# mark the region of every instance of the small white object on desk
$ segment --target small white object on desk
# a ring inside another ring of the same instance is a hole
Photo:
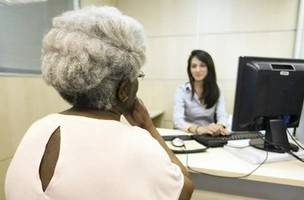
[[[248,147],[250,145],[249,142],[251,140],[247,139],[242,139],[244,140],[232,140],[228,141],[226,146],[228,147],[241,148]]]
[[[227,145],[224,146],[224,150],[225,150],[230,153],[243,160],[254,164],[258,164],[263,162],[265,160],[267,152],[253,147],[249,145],[249,140],[240,140],[236,141],[229,141]],[[282,161],[295,159],[294,157],[287,153],[282,153],[268,152],[267,160],[266,161],[267,163],[272,162]],[[300,148],[299,151],[293,153],[302,158],[304,158],[304,151]]]
[[[185,144],[183,140],[177,137],[178,138],[174,138],[171,142],[173,146],[178,147],[183,147]]]

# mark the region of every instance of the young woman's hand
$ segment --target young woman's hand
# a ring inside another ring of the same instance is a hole
[[[196,129],[195,133],[198,134],[213,134],[213,132],[207,127],[209,126],[198,126]]]
[[[196,131],[197,134],[202,134],[219,135],[227,135],[228,133],[227,129],[223,128],[225,127],[219,124],[212,123],[206,126],[199,126]]]
[[[153,123],[146,108],[143,103],[140,99],[136,98],[132,109],[124,113],[123,114],[123,115],[131,125],[138,126],[146,129],[153,125]]]
[[[220,127],[219,129],[219,133],[222,135],[229,135],[230,134],[229,131],[225,128],[226,127],[220,124],[215,124]]]
[[[208,128],[212,133],[212,135],[227,135],[228,133],[226,129],[221,125],[219,124],[212,123],[207,126]]]

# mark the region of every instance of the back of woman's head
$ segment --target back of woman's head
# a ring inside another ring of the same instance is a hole
[[[208,52],[201,50],[193,50],[190,55],[188,59],[187,66],[187,71],[190,83],[192,88],[193,94],[194,96],[194,79],[191,73],[191,62],[194,57],[195,57],[202,62],[206,64],[208,71],[206,76],[203,81],[203,85],[204,89],[203,91],[202,98],[203,99],[205,104],[206,104],[206,108],[210,108],[215,105],[219,97],[219,89],[216,80],[216,75],[215,66],[213,60],[211,56]]]
[[[116,89],[121,81],[127,79],[133,80],[137,78],[139,71],[145,60],[145,36],[143,28],[140,23],[133,19],[120,13],[116,8],[110,7],[88,7],[80,10],[70,11],[65,13],[53,19],[53,27],[44,38],[42,52],[42,72],[44,80],[55,88],[65,100],[77,107],[82,107],[106,110],[111,109],[116,103]]]

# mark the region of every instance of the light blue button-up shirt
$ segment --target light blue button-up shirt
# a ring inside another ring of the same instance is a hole
[[[228,116],[226,112],[225,107],[224,98],[220,90],[220,95],[218,100],[216,104],[212,107],[206,110],[206,105],[202,105],[196,93],[194,93],[194,97],[192,100],[191,87],[189,82],[183,84],[177,88],[174,100],[174,104],[173,117],[174,128],[184,130],[188,128],[193,124],[202,125],[207,125],[214,122],[215,112],[217,119],[217,123],[227,126]]]

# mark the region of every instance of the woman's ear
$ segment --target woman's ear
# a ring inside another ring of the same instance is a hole
[[[128,80],[124,80],[120,83],[117,94],[118,100],[120,100],[122,102],[126,102],[128,100],[130,91],[130,81]]]

